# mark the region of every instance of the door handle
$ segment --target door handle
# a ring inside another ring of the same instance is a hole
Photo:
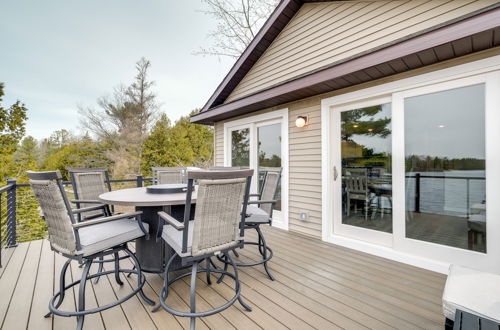
[[[336,166],[334,166],[333,169],[334,181],[336,181],[338,176],[338,172]]]

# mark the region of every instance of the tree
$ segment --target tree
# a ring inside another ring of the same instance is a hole
[[[26,136],[21,142],[17,150],[14,154],[15,167],[15,171],[14,175],[19,181],[23,182],[27,181],[26,170],[37,170],[38,166],[39,148],[37,140],[31,136]]]
[[[24,104],[17,100],[14,104],[7,108],[4,108],[1,104],[4,94],[3,87],[4,89],[4,84],[0,82],[0,178],[3,182],[8,176],[12,175],[13,169],[13,155],[17,148],[19,142],[25,134],[25,126],[27,118],[27,109]]]
[[[194,54],[224,56],[235,58],[239,57],[241,54],[254,38],[261,27],[265,22],[275,8],[279,1],[277,0],[203,0],[208,6],[209,9],[202,11],[216,19],[217,24],[214,30],[209,32],[208,37],[213,40],[213,45],[207,48],[202,48]]]
[[[211,127],[191,123],[188,118],[198,112],[195,110],[189,116],[181,117],[173,127],[165,114],[158,120],[144,144],[142,173],[150,174],[152,166],[190,166],[207,167],[212,165],[213,149],[213,131]]]
[[[48,170],[59,170],[65,179],[69,179],[66,167],[108,167],[112,165],[109,159],[106,157],[105,152],[107,148],[105,144],[93,141],[85,138],[81,138],[73,141],[52,152],[45,160],[43,167]]]
[[[82,126],[94,134],[99,140],[108,142],[110,148],[106,154],[115,163],[114,175],[120,177],[138,174],[141,169],[141,164],[143,144],[156,117],[159,107],[156,99],[156,95],[152,90],[154,82],[148,80],[148,71],[151,66],[149,61],[143,58],[136,63],[137,76],[129,87],[121,86],[116,87],[111,97],[101,97],[98,101],[99,109],[85,108],[80,108],[80,113],[83,117]]]
[[[391,134],[391,131],[388,127],[391,121],[391,119],[387,117],[374,120],[374,116],[383,110],[381,105],[374,106],[342,112],[341,116],[342,122],[342,141],[351,141],[351,137],[354,135],[359,135],[378,136],[384,138]]]

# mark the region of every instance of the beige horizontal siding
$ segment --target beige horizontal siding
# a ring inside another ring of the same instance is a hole
[[[304,4],[301,8],[226,100],[227,103],[316,70],[342,60],[387,44],[397,40],[471,13],[498,2],[494,0],[446,0],[373,1],[347,1]]]
[[[328,97],[345,93],[400,79],[465,63],[500,54],[500,47],[497,48],[430,66],[357,86],[316,96],[306,99],[259,111],[243,116],[236,117],[232,119],[215,123],[215,163],[219,166],[223,166],[224,153],[223,128],[225,122],[285,108],[289,108],[289,224],[289,230],[316,237],[321,237],[321,195],[322,191],[321,162],[321,99]],[[307,115],[310,121],[309,125],[300,129],[295,127],[295,119],[300,115]],[[306,212],[310,215],[308,221],[299,220],[300,212]]]

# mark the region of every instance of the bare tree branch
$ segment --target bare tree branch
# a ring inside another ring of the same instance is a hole
[[[254,38],[259,30],[276,6],[279,0],[202,0],[208,5],[208,9],[201,11],[215,18],[217,24],[214,30],[208,33],[208,39],[212,40],[212,45],[208,47],[202,47],[193,54],[200,55],[211,55],[238,58],[245,49]]]

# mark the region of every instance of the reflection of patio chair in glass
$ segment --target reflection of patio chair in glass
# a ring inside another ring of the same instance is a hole
[[[375,210],[372,210],[372,219],[374,219],[378,211],[380,211],[381,219],[383,219],[386,208],[383,203],[383,198],[386,198],[389,203],[389,210],[393,211],[392,210],[392,184],[385,183],[385,181],[377,180],[370,185],[371,190],[375,195],[375,197],[371,198],[370,205],[372,204],[371,201],[376,198],[376,206]]]
[[[473,214],[467,219],[468,233],[468,249],[473,250],[475,245],[479,243],[479,242],[485,245],[486,235],[486,206],[485,202],[480,204],[475,204],[471,210],[475,214]],[[473,208],[477,210],[474,212]],[[481,241],[478,241],[480,237]]]
[[[351,200],[358,201],[364,201],[364,209],[365,221],[368,217],[368,212],[370,200],[368,185],[367,170],[366,168],[359,168],[357,169],[346,169],[345,181],[346,189],[346,213],[348,217],[350,214]],[[355,201],[354,206],[354,212],[357,213],[357,204]]]

